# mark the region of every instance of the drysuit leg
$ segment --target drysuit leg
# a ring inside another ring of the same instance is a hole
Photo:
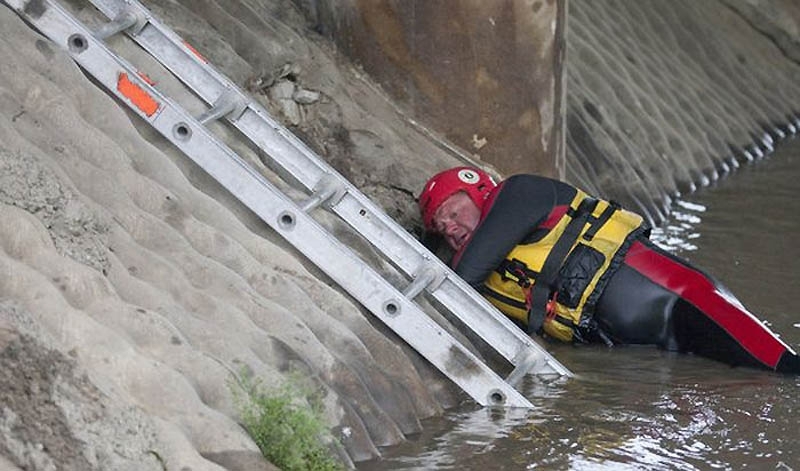
[[[657,247],[646,239],[632,245],[621,266],[610,280],[596,306],[595,318],[599,326],[613,341],[624,344],[653,344],[669,350],[693,353],[734,365],[755,366],[783,372],[800,373],[800,362],[797,355],[761,322],[745,309],[743,305],[718,282],[680,259]]]

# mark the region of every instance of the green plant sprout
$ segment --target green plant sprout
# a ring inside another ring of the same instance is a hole
[[[343,466],[333,455],[325,440],[331,438],[330,433],[324,421],[322,404],[318,397],[309,393],[299,386],[299,380],[290,380],[281,386],[273,388],[266,388],[261,381],[242,370],[238,382],[229,384],[244,427],[267,459],[273,464],[285,471],[325,471],[344,470]],[[304,397],[307,401],[298,401]]]

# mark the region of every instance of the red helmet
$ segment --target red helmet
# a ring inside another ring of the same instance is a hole
[[[439,207],[447,198],[460,191],[464,191],[481,210],[488,195],[492,189],[496,187],[496,184],[489,174],[482,170],[472,167],[456,167],[438,173],[428,180],[418,200],[425,228],[431,231],[433,217]]]

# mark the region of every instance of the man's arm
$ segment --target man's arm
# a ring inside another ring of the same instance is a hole
[[[502,182],[486,215],[476,229],[467,245],[454,257],[452,265],[457,274],[473,286],[481,286],[493,270],[497,268],[509,252],[527,237],[530,232],[543,222],[550,212],[558,203],[558,186],[562,183],[546,178],[533,175],[515,175]]]

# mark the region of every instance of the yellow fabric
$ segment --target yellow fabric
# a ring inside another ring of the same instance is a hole
[[[587,299],[594,292],[601,277],[610,267],[615,256],[630,234],[642,225],[643,221],[640,215],[619,208],[614,212],[609,220],[599,229],[591,240],[585,240],[582,236],[590,227],[591,220],[581,229],[581,233],[571,249],[570,253],[580,244],[586,245],[601,253],[605,259],[583,292],[577,307],[571,308],[556,301],[554,310],[555,316],[546,318],[543,327],[546,334],[560,340],[569,342],[573,340],[573,330],[580,322],[583,315]],[[487,299],[499,309],[511,318],[527,323],[528,314],[526,305],[526,296],[535,281],[527,276],[524,281],[510,273],[501,274],[495,271],[490,275],[485,284]],[[524,263],[530,271],[540,272],[551,250],[571,220],[570,214],[565,214],[548,234],[540,240],[529,244],[522,244],[515,247],[506,257],[508,261],[517,260]],[[599,217],[610,203],[599,199],[592,216]],[[587,195],[579,190],[570,206],[574,211]],[[527,286],[521,286],[520,281]]]

